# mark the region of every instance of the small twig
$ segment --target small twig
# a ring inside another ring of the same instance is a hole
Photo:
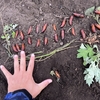
[[[73,48],[80,46],[78,45],[74,46],[72,46],[62,49],[59,51],[58,52],[62,51]]]
[[[34,57],[37,59],[47,57],[51,55],[56,53],[55,49],[54,51],[50,52],[50,53],[39,56]]]
[[[45,57],[47,58],[42,58],[38,60],[35,59],[35,61],[40,62],[46,60],[54,55],[55,54],[50,54],[52,55]],[[62,51],[73,48],[80,46],[78,45],[74,46],[71,46],[58,51],[55,53]]]
[[[74,41],[77,43],[81,43],[85,41],[83,41]]]
[[[43,53],[43,51],[40,51],[38,52],[34,52],[35,56],[37,54],[39,54]],[[31,54],[30,54],[28,55],[26,56],[29,57],[30,57]]]
[[[54,55],[54,54],[51,55],[45,58],[37,60],[35,58],[35,61],[40,62],[46,60]]]
[[[64,16],[54,14],[55,17],[59,18],[63,18]],[[67,19],[70,17],[65,17]]]

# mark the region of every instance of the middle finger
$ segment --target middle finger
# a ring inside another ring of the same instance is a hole
[[[25,71],[26,69],[26,61],[25,52],[23,51],[22,50],[20,56],[21,54],[20,66],[20,71]]]

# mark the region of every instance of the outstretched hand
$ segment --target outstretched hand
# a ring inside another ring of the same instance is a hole
[[[32,75],[34,68],[34,62],[35,58],[34,54],[31,54],[30,60],[28,66],[27,71],[26,68],[26,60],[25,53],[26,52],[22,51],[21,52],[20,56],[21,55],[20,63],[19,65],[18,55],[15,55],[14,58],[14,72],[13,76],[2,64],[0,67],[0,68],[6,77],[7,78],[8,86],[8,93],[11,92],[16,91],[14,90],[25,89],[32,95],[33,99],[34,98],[49,84],[53,81],[51,79],[47,79],[42,82],[38,84],[35,82],[32,76]]]

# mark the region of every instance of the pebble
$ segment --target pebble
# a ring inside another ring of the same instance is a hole
[[[61,47],[64,43],[62,42],[60,42]]]
[[[49,4],[50,8],[52,5],[50,2]]]
[[[27,8],[30,9],[29,5]]]
[[[26,5],[22,4],[22,8],[23,7]]]

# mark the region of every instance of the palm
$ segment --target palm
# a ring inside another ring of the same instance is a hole
[[[16,90],[22,89],[26,89],[32,96],[34,98],[50,83],[53,81],[50,79],[48,79],[38,84],[35,82],[32,76],[32,75],[34,68],[34,61],[35,57],[33,53],[31,56],[27,70],[26,69],[26,61],[25,52],[22,51],[21,54],[20,64],[19,65],[18,57],[16,54],[14,57],[14,75],[12,75],[3,65],[1,68],[2,71],[5,75],[7,79],[8,83],[8,92],[12,92]]]

